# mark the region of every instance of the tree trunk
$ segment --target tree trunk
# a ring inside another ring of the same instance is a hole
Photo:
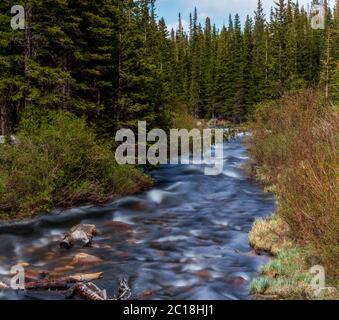
[[[29,72],[29,59],[31,58],[32,54],[32,8],[30,2],[30,0],[25,0],[25,25],[24,46],[24,72],[27,83],[27,87],[24,93],[24,99],[23,106],[24,110],[27,107],[28,103],[28,93],[30,84],[29,83],[28,70]]]

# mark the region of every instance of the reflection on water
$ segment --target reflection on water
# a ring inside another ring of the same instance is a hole
[[[269,215],[274,209],[274,198],[269,194],[264,193],[261,187],[248,179],[241,167],[247,160],[246,151],[240,139],[224,144],[224,158],[225,166],[222,176],[204,176],[204,165],[164,166],[152,173],[158,183],[155,188],[145,193],[127,197],[103,207],[85,207],[68,210],[39,218],[28,224],[23,224],[12,227],[0,227],[0,279],[5,279],[11,266],[21,262],[30,263],[26,270],[32,274],[44,270],[54,275],[68,275],[83,272],[104,272],[104,278],[96,282],[100,287],[107,289],[109,295],[114,296],[119,277],[126,276],[136,299],[249,299],[249,284],[267,258],[253,254],[248,243],[248,233],[255,218]],[[76,249],[65,251],[59,249],[58,242],[66,230],[78,223],[96,224],[99,234],[95,239],[94,248]],[[73,256],[82,252],[101,258],[105,262],[95,265],[74,265]],[[59,299],[63,297],[55,293],[39,293],[27,295],[7,294],[2,293],[1,299],[11,298]]]

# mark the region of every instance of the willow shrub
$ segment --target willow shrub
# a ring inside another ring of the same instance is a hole
[[[279,200],[279,216],[287,222],[291,230],[291,236],[302,244],[310,247],[315,254],[317,261],[325,266],[329,274],[338,277],[339,263],[339,206],[338,173],[339,165],[338,160],[339,116],[337,107],[327,106],[322,100],[318,92],[311,90],[304,91],[286,95],[281,100],[266,104],[258,108],[252,128],[253,136],[250,142],[250,148],[253,159],[263,177],[276,186],[277,193]]]
[[[30,117],[22,121],[21,125],[16,134],[16,145],[0,145],[0,218],[19,218],[31,216],[41,212],[45,212],[57,207],[67,207],[82,203],[101,203],[116,197],[134,192],[147,187],[151,185],[152,180],[136,168],[128,166],[118,166],[115,161],[113,152],[108,144],[98,141],[94,131],[87,126],[85,121],[65,112],[49,112],[46,116],[37,118]]]

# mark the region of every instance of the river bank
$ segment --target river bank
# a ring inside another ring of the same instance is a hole
[[[338,299],[339,278],[338,271],[339,244],[337,236],[339,231],[337,169],[338,109],[323,102],[320,93],[310,90],[287,95],[280,100],[263,106],[257,111],[256,118],[252,126],[253,135],[248,143],[252,159],[252,173],[255,178],[265,184],[269,190],[276,194],[278,201],[277,211],[271,219],[257,220],[250,233],[250,242],[257,252],[266,251],[274,257],[272,261],[261,269],[262,275],[252,282],[251,289],[253,294],[266,295],[279,299]],[[310,270],[320,266],[324,272],[324,278],[314,287],[316,274],[312,274]]]
[[[67,112],[57,111],[50,111],[42,115],[25,115],[16,133],[16,142],[12,144],[0,144],[0,221],[12,221],[32,218],[42,213],[50,212],[56,208],[68,208],[88,203],[97,204],[106,203],[114,199],[150,188],[153,184],[152,179],[135,166],[125,165],[121,166],[116,163],[112,142],[100,139],[96,132],[83,120]]]

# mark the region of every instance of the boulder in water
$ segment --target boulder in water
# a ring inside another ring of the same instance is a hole
[[[83,224],[81,224],[74,227],[68,232],[66,234],[64,238],[60,243],[60,247],[64,249],[69,249],[76,245],[84,247],[90,247],[92,244],[93,237],[97,234],[96,227],[95,225]]]

